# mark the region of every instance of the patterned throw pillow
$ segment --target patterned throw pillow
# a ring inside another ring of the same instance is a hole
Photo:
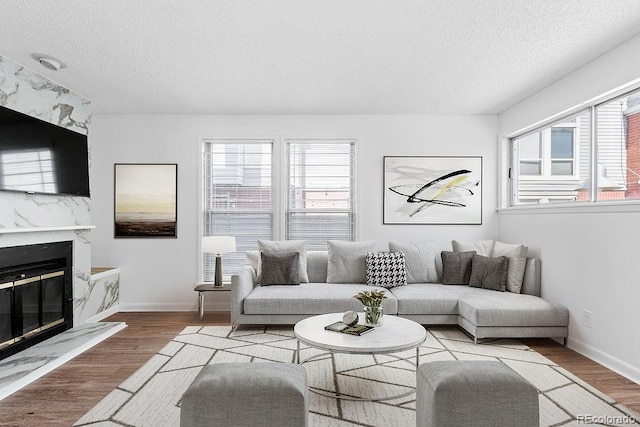
[[[405,256],[403,252],[381,252],[379,253],[367,253],[366,258],[366,281],[368,285],[390,288],[407,284],[407,276],[405,264]]]

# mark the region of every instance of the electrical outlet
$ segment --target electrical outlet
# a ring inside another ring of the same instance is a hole
[[[592,326],[592,320],[593,312],[589,311],[590,310],[583,309],[583,322],[582,322],[585,327],[591,328]]]

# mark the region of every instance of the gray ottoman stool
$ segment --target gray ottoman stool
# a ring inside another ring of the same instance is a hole
[[[204,426],[263,427],[283,426],[302,427],[307,425],[309,403],[306,372],[303,366],[281,363],[222,363],[205,366],[197,376],[182,397],[180,423],[181,427]]]
[[[416,409],[417,427],[457,427],[461,426],[488,427],[539,426],[539,403],[537,390],[527,381],[503,363],[491,361],[440,361],[420,365],[417,372]]]

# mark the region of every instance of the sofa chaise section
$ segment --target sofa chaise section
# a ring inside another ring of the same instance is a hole
[[[521,293],[500,292],[470,287],[465,285],[413,284],[392,288],[391,292],[398,301],[398,315],[415,321],[422,324],[457,324],[469,333],[476,339],[509,337],[513,338],[542,337],[566,338],[568,334],[568,310],[562,306],[540,298],[541,287],[540,272],[540,260],[533,258],[527,260]]]
[[[458,305],[459,311],[458,324],[476,339],[485,338],[510,337],[516,338],[537,337],[545,337],[566,338],[568,334],[568,323],[569,317],[567,308],[533,295],[491,292],[487,292],[481,289],[472,289],[460,299]]]

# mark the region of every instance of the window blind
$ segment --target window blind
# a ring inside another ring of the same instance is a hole
[[[245,263],[245,251],[257,250],[257,239],[273,240],[272,165],[272,140],[203,140],[203,202],[203,236],[234,236],[236,240],[236,252],[223,255],[223,276],[228,277],[238,271]],[[203,254],[203,281],[213,281],[215,273],[215,254]]]
[[[308,250],[326,250],[326,240],[333,239],[351,241],[355,240],[355,140],[285,140],[288,175],[286,181],[286,204],[285,221],[286,239],[295,240],[308,240]]]

